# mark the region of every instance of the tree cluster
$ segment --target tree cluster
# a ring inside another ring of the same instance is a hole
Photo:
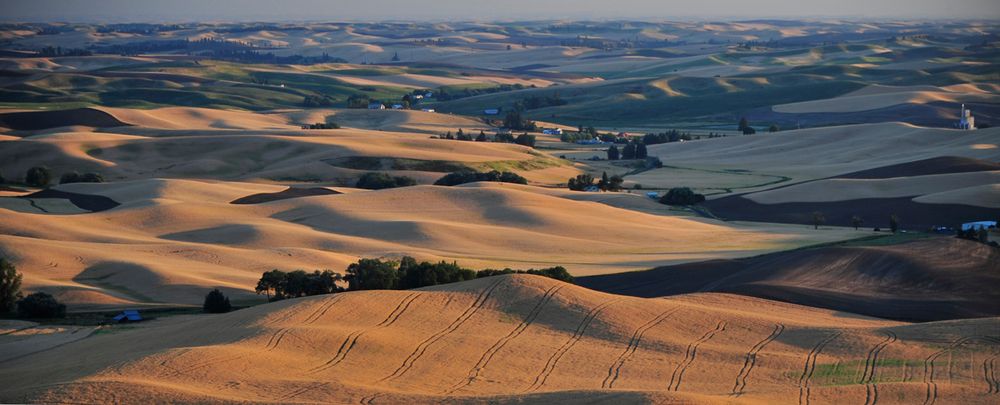
[[[307,108],[329,107],[333,106],[336,101],[335,99],[327,95],[308,95],[304,96],[302,105]]]
[[[383,189],[413,186],[417,184],[416,180],[412,178],[404,176],[390,176],[389,174],[378,172],[369,172],[362,175],[358,180],[356,184],[357,188],[376,190]]]
[[[614,175],[609,177],[607,173],[603,172],[600,180],[595,181],[594,177],[589,174],[584,173],[568,180],[567,185],[570,190],[577,191],[586,191],[586,189],[592,186],[596,186],[600,191],[621,191],[624,180],[620,175]]]
[[[537,124],[533,121],[529,120],[522,115],[521,111],[515,109],[507,112],[502,125],[505,128],[518,131],[533,131],[537,129]]]
[[[301,270],[286,272],[277,269],[263,273],[255,289],[258,294],[265,293],[270,301],[274,301],[283,299],[334,293],[343,290],[336,284],[343,279],[343,275],[329,270],[316,270],[311,273]]]
[[[338,123],[332,122],[327,122],[325,123],[321,123],[307,124],[302,126],[302,129],[337,129],[341,128]]]
[[[611,145],[607,151],[608,160],[617,160],[621,159],[625,160],[642,159],[647,158],[648,154],[646,145],[637,141],[635,142],[630,142],[622,147],[621,152],[616,145]]]
[[[502,172],[494,170],[487,172],[477,172],[468,170],[466,171],[459,171],[450,173],[437,180],[433,185],[452,186],[474,182],[497,182],[523,184],[527,184],[527,180],[523,177],[513,172]]]
[[[46,187],[51,183],[52,177],[51,170],[43,166],[37,166],[35,167],[31,167],[27,172],[25,178],[25,184],[34,187]]]
[[[91,172],[85,173],[81,175],[80,173],[74,171],[67,173],[63,174],[60,179],[60,184],[77,183],[103,183],[104,179],[99,173]]]
[[[490,94],[494,93],[511,91],[524,89],[528,87],[521,84],[504,84],[493,87],[483,88],[465,88],[456,90],[445,87],[438,88],[435,94],[436,98],[441,101],[446,101],[469,97],[485,94]],[[533,84],[529,87],[535,87]]]
[[[682,206],[695,205],[705,201],[705,196],[701,194],[696,193],[688,187],[680,187],[678,188],[672,188],[660,198],[659,202],[663,204],[672,205],[684,205]]]
[[[561,98],[558,92],[554,92],[551,96],[538,96],[532,95],[515,102],[514,107],[516,109],[528,110],[554,106],[560,106],[565,105],[569,102]]]
[[[228,298],[218,289],[214,289],[206,295],[203,305],[203,311],[207,313],[226,313],[232,311],[232,306]]]

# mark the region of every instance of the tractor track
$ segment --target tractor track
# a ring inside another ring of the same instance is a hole
[[[547,303],[549,302],[556,293],[564,287],[562,284],[548,289],[542,297],[525,317],[520,324],[505,336],[495,342],[481,357],[475,366],[469,371],[468,377],[464,380],[449,388],[444,395],[449,395],[459,390],[472,384],[482,371],[492,360],[496,353],[523,333],[533,323]]]
[[[415,362],[420,359],[429,347],[443,338],[456,330],[460,327],[481,309],[491,295],[501,283],[503,280],[498,280],[479,294],[473,304],[468,308],[448,326],[418,344],[417,348],[413,351],[393,373],[379,380],[379,382],[390,381],[400,377],[410,370]]]
[[[344,360],[362,336],[369,331],[374,329],[388,327],[395,323],[399,318],[409,307],[411,303],[419,297],[419,293],[411,293],[403,298],[400,302],[390,313],[387,317],[373,327],[364,329],[355,330],[348,335],[339,347],[337,353],[330,360],[323,364],[308,371],[309,374],[315,374],[331,368],[335,366]]]
[[[841,335],[841,332],[835,332],[819,342],[811,349],[807,355],[803,371],[799,379],[799,405],[808,405],[810,401],[810,388],[812,376],[815,371],[816,362],[819,355],[828,344]]]
[[[886,338],[874,346],[870,349],[866,358],[865,369],[862,378],[859,382],[865,384],[866,388],[866,398],[865,405],[875,405],[878,400],[878,392],[876,379],[878,358],[881,352],[889,345],[897,340],[896,334],[892,332],[886,332]]]
[[[622,352],[613,364],[609,367],[607,376],[602,383],[602,388],[607,389],[611,389],[620,376],[622,367],[634,354],[638,348],[642,338],[647,331],[658,325],[675,313],[681,308],[672,308],[663,312],[645,324],[639,327],[633,334],[626,349]]]
[[[523,392],[528,392],[535,391],[542,387],[555,368],[560,359],[581,339],[592,321],[605,309],[613,303],[620,301],[620,299],[614,299],[605,302],[590,310],[577,327],[573,335],[548,358],[546,363],[542,370],[536,377],[530,386]]]
[[[779,336],[785,328],[784,324],[777,323],[772,333],[754,345],[746,355],[744,364],[737,376],[731,395],[738,397],[742,395],[745,390],[747,383],[747,379],[755,366],[756,365],[757,355],[760,351]]]
[[[708,341],[718,333],[724,331],[727,325],[727,321],[720,321],[714,329],[707,332],[699,338],[688,345],[685,354],[685,358],[677,366],[672,373],[670,382],[667,387],[667,391],[679,391],[681,384],[683,375],[690,366],[696,360],[697,352],[700,345]]]

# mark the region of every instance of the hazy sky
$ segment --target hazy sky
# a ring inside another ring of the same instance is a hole
[[[366,0],[354,1],[332,0],[0,0],[0,21],[106,21],[201,21],[214,20],[229,21],[244,20],[267,21],[298,20],[424,20],[445,21],[453,19],[478,20],[573,18],[590,19],[638,18],[645,19],[740,18],[843,17],[886,19],[893,18],[955,18],[1000,19],[1000,0],[685,0]]]

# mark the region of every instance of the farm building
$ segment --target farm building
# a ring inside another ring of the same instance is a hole
[[[485,114],[483,115],[497,115],[500,113],[500,109],[496,108],[492,108],[490,109],[485,109],[483,113]]]
[[[139,310],[124,310],[123,312],[113,318],[114,321],[119,322],[137,322],[142,321],[142,318],[138,311]]]
[[[992,227],[997,227],[997,221],[977,221],[975,222],[963,223],[961,229],[964,231],[971,229],[978,229],[982,228],[984,229],[988,229]]]
[[[368,105],[368,109],[373,110],[382,110],[386,109],[386,107],[383,103],[373,102]]]
[[[959,129],[970,130],[974,130],[976,129],[974,116],[972,116],[971,110],[965,108],[965,104],[961,104],[960,119],[958,125],[957,123]]]
[[[543,134],[554,135],[562,135],[564,131],[560,128],[555,128],[553,129],[546,129],[542,130]]]
[[[436,111],[434,109],[430,108],[424,108],[420,111],[426,112],[433,113]]]
[[[405,107],[401,104],[393,104],[391,108],[394,109],[399,110],[397,109],[402,109]]]

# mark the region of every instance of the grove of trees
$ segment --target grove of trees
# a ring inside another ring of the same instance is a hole
[[[450,173],[437,180],[433,185],[452,186],[468,183],[484,181],[491,182],[497,182],[523,184],[527,184],[527,180],[523,177],[513,172],[502,172],[494,170],[487,172],[478,172],[469,170],[459,171]]]
[[[218,289],[214,289],[206,295],[203,305],[203,311],[207,313],[224,313],[232,311],[232,306],[228,298]]]
[[[378,172],[369,172],[362,175],[358,180],[356,184],[357,188],[376,190],[382,189],[413,186],[417,184],[416,180],[412,178],[404,176],[390,176],[389,174]]]
[[[696,193],[688,187],[680,187],[678,188],[672,188],[660,198],[659,202],[663,204],[672,205],[681,205],[685,206],[690,205],[695,205],[705,201],[705,196],[701,194]]]

